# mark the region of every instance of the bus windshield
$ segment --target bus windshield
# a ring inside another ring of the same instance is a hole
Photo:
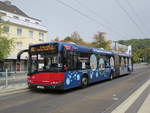
[[[29,64],[30,66],[28,67],[30,67],[29,71],[30,73],[45,72],[60,72],[62,69],[62,63],[60,61],[60,56],[59,58],[58,54],[52,54],[48,53],[50,54],[37,54],[31,55]]]

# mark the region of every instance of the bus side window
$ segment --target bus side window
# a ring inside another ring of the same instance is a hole
[[[123,57],[120,57],[120,62],[122,69],[124,66],[125,62]]]
[[[126,66],[128,66],[128,58],[126,56],[125,60],[126,62]]]
[[[79,70],[86,69],[90,69],[90,59],[89,61],[90,57],[90,53],[86,53],[80,52],[79,51],[78,56],[77,66]]]
[[[77,68],[77,52],[69,51],[68,53],[67,51],[66,64],[68,68],[68,69],[73,70]]]
[[[110,60],[110,66],[113,67],[115,66],[114,56],[113,58],[111,55]]]
[[[106,68],[110,67],[110,57],[106,56],[106,65],[105,63],[106,67]]]

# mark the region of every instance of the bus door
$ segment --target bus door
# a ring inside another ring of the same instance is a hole
[[[129,58],[120,56],[120,75],[124,75],[129,73],[128,70],[128,59]]]
[[[115,72],[114,76],[116,77],[120,75],[120,69],[119,56],[120,55],[116,54],[114,55],[115,61],[115,67],[114,65]]]
[[[131,72],[133,71],[133,65],[132,58],[130,56],[128,59],[128,71]]]

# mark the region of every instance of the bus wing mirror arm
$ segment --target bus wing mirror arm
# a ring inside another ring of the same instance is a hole
[[[27,49],[20,51],[17,55],[17,60],[20,61],[21,55],[26,52],[28,52],[28,49]]]

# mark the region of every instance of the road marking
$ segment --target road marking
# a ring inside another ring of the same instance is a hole
[[[145,100],[138,112],[139,113],[150,113],[150,93],[147,98]]]
[[[119,98],[111,98],[114,100],[119,100]]]
[[[122,103],[115,109],[110,113],[125,113],[128,109],[138,98],[143,92],[150,84],[150,79],[148,80],[146,81],[148,82],[146,82],[138,89],[131,95]]]

